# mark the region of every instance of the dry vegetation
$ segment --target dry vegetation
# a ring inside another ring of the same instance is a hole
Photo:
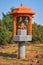
[[[3,45],[5,46],[1,45],[0,48],[0,65],[43,65],[43,44],[28,44],[27,42],[26,47],[26,59],[18,59],[18,45],[17,44],[13,44]]]

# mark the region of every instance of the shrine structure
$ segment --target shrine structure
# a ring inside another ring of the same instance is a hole
[[[14,8],[12,12],[10,12],[10,15],[12,15],[12,32],[13,40],[18,42],[18,57],[21,58],[25,58],[25,41],[32,41],[32,18],[35,13],[36,12],[34,12],[29,8],[26,7],[22,5],[18,6],[20,7]]]

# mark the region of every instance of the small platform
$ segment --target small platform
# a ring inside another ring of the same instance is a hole
[[[15,35],[17,36],[13,36],[13,40],[16,41],[32,41],[32,36],[30,35]]]

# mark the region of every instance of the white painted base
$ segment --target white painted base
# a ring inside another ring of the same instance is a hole
[[[26,29],[22,30],[23,29],[18,29],[17,34],[18,35],[27,35],[27,30]]]
[[[32,36],[30,35],[15,35],[17,36],[13,36],[13,40],[16,41],[32,41]]]

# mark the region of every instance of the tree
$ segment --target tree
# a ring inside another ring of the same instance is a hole
[[[2,21],[3,21],[5,26],[7,30],[11,31],[12,29],[12,18],[7,12],[6,14],[2,13],[3,16]]]
[[[12,17],[13,16],[9,15],[9,11],[8,13],[4,14],[6,13],[2,13],[2,17],[3,16],[1,20],[0,18],[0,44],[1,44],[14,43],[12,39]],[[41,25],[36,24],[38,23],[33,23],[32,32],[32,36],[33,42],[43,42],[43,26]],[[28,26],[28,22],[27,21],[26,26]],[[12,10],[11,9],[11,11],[12,11]],[[21,20],[22,20],[22,19],[21,18]],[[26,20],[27,20],[27,19],[26,18]]]
[[[33,35],[33,41],[39,42],[43,42],[43,32],[42,34],[43,30],[43,26],[39,25],[36,23],[34,23],[33,26],[33,31],[32,29]]]

